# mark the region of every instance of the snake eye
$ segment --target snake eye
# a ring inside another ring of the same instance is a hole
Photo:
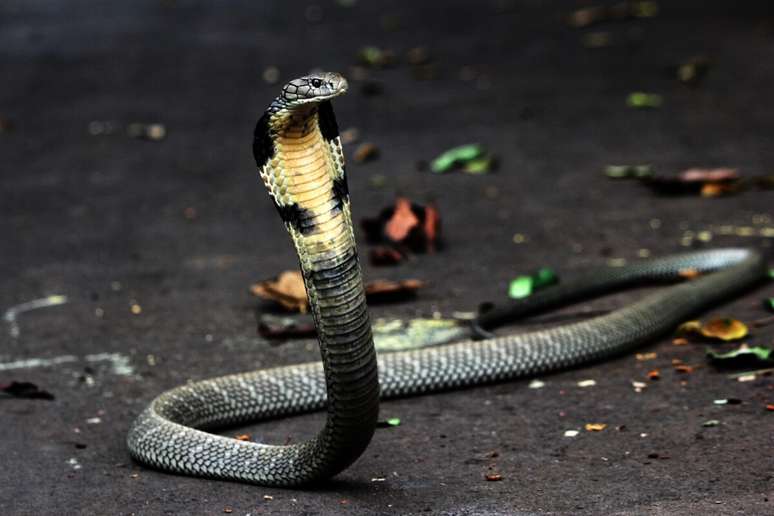
[[[316,78],[311,80],[311,83],[313,87],[317,88],[321,87],[322,83],[323,82],[319,79]]]

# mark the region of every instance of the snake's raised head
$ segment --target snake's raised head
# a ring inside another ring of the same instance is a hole
[[[301,77],[293,80],[283,86],[281,97],[289,108],[299,105],[323,102],[346,92],[348,85],[346,79],[338,73],[325,72],[321,72]]]

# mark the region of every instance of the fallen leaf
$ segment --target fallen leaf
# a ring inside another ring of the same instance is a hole
[[[707,355],[713,364],[720,367],[739,367],[756,366],[762,363],[766,364],[774,362],[774,350],[761,346],[753,347],[743,344],[738,348],[724,353],[720,353],[708,348],[706,351]]]
[[[704,197],[714,197],[738,191],[741,186],[741,177],[736,169],[728,168],[716,168],[712,169],[698,168],[692,168],[683,171],[674,176],[654,176],[642,178],[644,183],[657,193],[663,195],[699,194]]]
[[[495,168],[496,160],[490,156],[485,156],[483,157],[471,160],[465,163],[462,168],[464,172],[471,174],[484,174],[490,172]]]
[[[774,404],[767,404],[765,408],[766,408],[767,411],[774,411]]]
[[[415,295],[417,291],[425,286],[424,282],[416,279],[410,279],[395,281],[380,279],[368,282],[365,286],[365,293],[369,302],[374,303],[401,300]]]
[[[437,250],[440,239],[440,217],[436,208],[432,205],[422,205],[415,203],[404,197],[399,197],[392,206],[383,209],[376,218],[364,218],[361,223],[368,242],[372,244],[387,243],[400,254],[406,254],[402,251],[412,251],[417,253],[432,252]],[[404,256],[389,257],[400,261]]]
[[[676,346],[681,346],[686,345],[690,342],[687,339],[683,338],[675,338],[674,340],[673,338],[672,344]]]
[[[675,371],[682,373],[688,374],[693,372],[694,371],[694,367],[687,365],[683,364],[679,364],[674,366]]]
[[[469,144],[450,149],[442,153],[430,162],[430,170],[435,173],[443,173],[457,168],[461,168],[467,172],[477,174],[488,172],[493,168],[494,163],[494,159],[488,155],[482,146],[478,144]]]
[[[309,307],[301,271],[283,271],[277,279],[260,282],[251,286],[249,291],[254,295],[269,300],[275,301],[287,309],[306,313]],[[376,304],[383,302],[393,302],[414,296],[418,290],[424,286],[424,282],[416,279],[410,279],[397,281],[378,279],[365,284],[365,295],[369,302]],[[263,336],[271,338],[286,337],[299,337],[315,331],[312,320],[301,320],[288,317],[280,317],[265,313],[261,318],[259,325],[259,331]]]
[[[634,356],[636,356],[636,360],[641,361],[645,361],[652,360],[657,358],[657,353],[653,352],[649,352],[647,353],[638,353]]]
[[[263,337],[269,339],[279,339],[310,338],[316,336],[316,329],[312,317],[308,315],[304,315],[295,317],[284,317],[271,314],[261,314],[258,326],[258,333]]]
[[[663,103],[663,97],[659,94],[644,92],[632,92],[627,97],[626,102],[628,106],[636,109],[655,108],[659,108]]]
[[[737,191],[737,187],[733,184],[727,183],[706,183],[701,186],[700,195],[707,198],[718,197],[726,194],[733,193]]]
[[[469,336],[469,325],[454,319],[430,318],[415,318],[407,320],[377,318],[373,323],[372,328],[374,345],[378,352],[400,351],[427,347],[462,339]]]
[[[509,282],[508,296],[513,299],[521,299],[529,296],[537,290],[548,286],[558,282],[558,277],[552,269],[544,267],[529,275],[519,276]]]
[[[47,391],[41,389],[35,384],[28,382],[19,382],[13,381],[9,383],[0,385],[0,392],[15,398],[32,399],[38,399],[53,400],[55,399],[54,395]]]
[[[703,427],[715,427],[720,425],[720,421],[718,420],[708,420],[703,423],[702,424]]]
[[[384,246],[379,246],[372,249],[369,254],[369,258],[371,263],[376,266],[395,265],[403,261],[405,257],[402,253],[390,247]]]
[[[585,426],[586,431],[591,431],[598,432],[604,430],[607,426],[607,424],[601,423],[589,423],[585,424]]]
[[[678,326],[677,331],[678,334],[687,334],[700,333],[701,329],[701,322],[697,320],[688,321],[683,323]]]
[[[501,481],[503,478],[501,474],[497,473],[487,473],[484,478],[488,481]]]
[[[235,438],[236,440],[245,441],[250,441],[252,440],[250,435],[248,434],[238,434],[240,435],[236,435]]]
[[[712,182],[729,181],[739,179],[739,175],[737,169],[727,168],[717,168],[711,169],[695,168],[691,168],[680,173],[678,177],[685,182]]]
[[[647,373],[647,377],[651,380],[659,380],[660,378],[660,373],[658,369],[653,369],[655,370],[652,370]]]
[[[748,333],[748,329],[746,325],[740,321],[730,318],[716,318],[702,325],[700,331],[703,336],[709,338],[714,338],[726,341],[737,340],[745,337]]]
[[[250,292],[254,295],[266,299],[275,301],[288,310],[304,313],[308,310],[308,303],[306,291],[304,284],[303,277],[300,271],[284,271],[274,280],[267,280],[255,284],[250,287]]]
[[[375,160],[379,155],[379,151],[378,147],[374,143],[366,142],[359,145],[355,151],[353,155],[354,160],[359,163],[363,163],[369,161]]]
[[[377,427],[379,428],[383,428],[396,427],[401,425],[401,421],[400,418],[390,418],[386,420],[381,420],[377,422]]]
[[[681,335],[698,335],[710,339],[728,341],[737,340],[743,338],[748,335],[748,329],[746,325],[740,321],[732,318],[717,318],[704,323],[697,321],[689,321],[682,324],[677,328],[677,333]]]
[[[387,222],[384,228],[384,232],[389,239],[393,241],[398,242],[405,240],[408,236],[411,230],[418,226],[419,222],[419,218],[413,213],[410,201],[405,198],[397,198],[395,208],[392,216]]]

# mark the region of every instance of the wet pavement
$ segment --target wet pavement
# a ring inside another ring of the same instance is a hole
[[[354,219],[374,215],[398,195],[436,204],[442,219],[445,248],[394,267],[364,266],[366,278],[418,278],[429,283],[414,301],[372,307],[373,315],[403,317],[475,310],[483,301],[503,302],[510,278],[546,265],[571,275],[584,267],[713,246],[754,246],[770,254],[774,192],[754,189],[719,198],[657,196],[637,181],[613,181],[602,173],[608,164],[650,163],[658,173],[673,174],[690,167],[733,167],[746,177],[774,174],[774,11],[769,2],[668,2],[655,17],[614,20],[579,30],[564,21],[577,2],[498,2],[347,3],[138,1],[97,3],[12,0],[0,4],[0,229],[2,233],[0,310],[57,294],[64,303],[17,313],[0,332],[0,383],[29,381],[53,395],[55,400],[0,398],[0,510],[1,514],[762,514],[774,514],[773,420],[774,384],[770,375],[742,383],[707,364],[702,343],[676,347],[669,336],[645,346],[640,360],[634,355],[542,378],[542,389],[523,381],[384,403],[381,414],[402,419],[399,427],[380,429],[364,456],[336,479],[315,489],[281,490],[170,475],[131,462],[123,439],[132,420],[157,393],[192,379],[316,359],[313,341],[296,341],[273,347],[256,334],[256,318],[267,306],[248,295],[248,285],[296,265],[291,245],[264,188],[258,184],[250,147],[254,123],[280,88],[262,79],[266,67],[277,66],[281,82],[317,67],[344,72],[352,81],[351,92],[334,103],[339,123],[379,147],[379,159],[361,164],[351,159],[357,144],[346,146]],[[484,175],[428,173],[420,166],[448,147],[479,141],[500,158],[498,171]],[[280,444],[310,436],[323,420],[319,414],[224,431]],[[765,285],[706,313],[754,321],[768,316],[760,301],[773,291]],[[394,50],[400,62],[358,81],[357,52],[365,44]],[[713,65],[699,84],[691,88],[675,79],[669,67],[696,56],[707,56]],[[564,308],[564,313],[612,309],[643,294],[639,289]],[[637,91],[661,94],[661,108],[637,110],[626,105],[627,94]],[[753,329],[749,344],[773,346],[774,324]],[[432,65],[407,65],[406,51],[426,46]],[[136,139],[137,123],[163,125]],[[674,369],[673,360],[696,367],[688,374]],[[587,422],[607,424],[603,431],[586,431]],[[743,403],[718,405],[713,400],[731,398]],[[660,381],[646,378],[652,369],[660,369]],[[648,384],[636,393],[632,381]]]

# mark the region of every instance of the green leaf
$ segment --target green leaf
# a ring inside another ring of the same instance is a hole
[[[536,288],[540,288],[556,283],[558,279],[554,271],[549,268],[545,267],[538,270],[534,276],[535,282],[533,286]]]
[[[630,107],[639,109],[646,108],[660,108],[663,102],[663,98],[660,94],[641,92],[632,92],[627,97],[627,105]]]
[[[481,158],[484,154],[483,148],[478,144],[469,144],[450,149],[442,153],[431,162],[431,170],[436,173],[441,173],[446,172],[458,165],[463,164]]]
[[[510,282],[508,292],[508,296],[513,299],[519,299],[527,297],[532,294],[534,281],[532,277],[528,276],[519,276]]]
[[[708,420],[702,423],[703,428],[704,427],[715,427],[720,425],[720,421],[718,420]]]
[[[377,422],[377,427],[384,428],[395,427],[400,426],[401,422],[400,418],[390,418],[385,420],[381,420]]]
[[[475,174],[484,174],[489,172],[492,168],[493,161],[489,156],[484,156],[467,162],[464,164],[463,169],[466,173]]]
[[[765,299],[764,302],[764,307],[768,308],[770,310],[774,311],[774,297],[770,297],[772,298]]]
[[[763,362],[767,363],[774,362],[774,351],[769,348],[759,346],[753,347],[743,345],[738,348],[724,353],[715,351],[709,348],[706,351],[707,355],[713,363],[719,366],[724,366],[735,367],[749,364],[750,362],[755,363]]]
[[[769,269],[768,273],[768,277],[771,279],[774,279],[774,269]]]
[[[537,290],[555,283],[559,280],[552,269],[545,267],[529,276],[518,276],[510,282],[508,290],[508,296],[513,299],[519,299],[527,297]]]

